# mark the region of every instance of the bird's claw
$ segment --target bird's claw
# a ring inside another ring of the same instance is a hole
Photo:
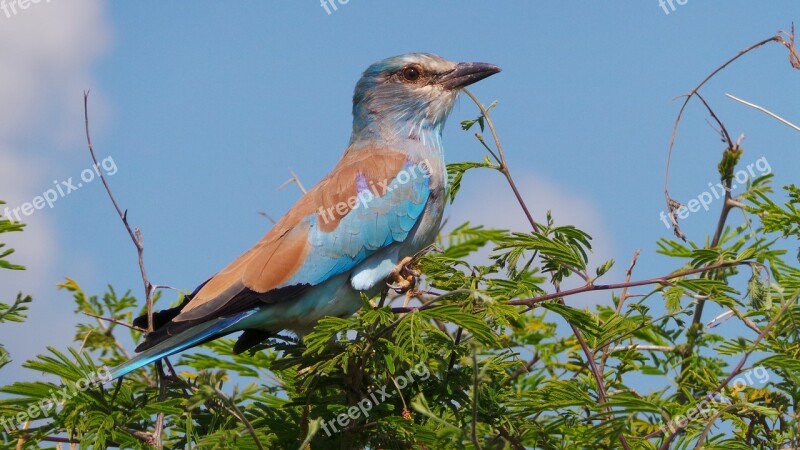
[[[389,287],[399,294],[407,292],[414,288],[417,282],[417,278],[421,275],[420,271],[414,267],[415,262],[415,258],[411,256],[408,256],[404,258],[397,264],[388,277],[389,283],[387,283]]]

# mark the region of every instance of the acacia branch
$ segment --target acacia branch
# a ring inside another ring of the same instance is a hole
[[[512,177],[508,168],[504,152],[494,125],[489,115],[488,111],[472,92],[465,88],[462,91],[471,98],[478,107],[490,131],[497,150],[497,155],[492,153],[499,165],[498,169],[505,177],[522,209],[535,232],[539,232],[539,226],[533,218]],[[482,140],[481,136],[478,140]]]
[[[671,284],[670,280],[715,270],[751,264],[751,261],[735,261],[722,263],[715,265],[675,272],[666,276],[641,280],[611,284],[592,284],[568,290],[556,292],[540,296],[525,299],[509,300],[506,304],[518,306],[534,306],[545,301],[554,299],[567,297],[588,292],[614,290],[642,286],[658,284],[667,285]],[[417,307],[393,307],[391,311],[398,314],[433,308],[438,306],[437,301],[445,297],[446,294],[435,298]],[[461,290],[457,293],[471,292],[467,290]]]
[[[800,68],[800,59],[794,47],[794,25],[790,33],[780,32],[741,51],[718,67],[707,76],[685,96],[674,123],[667,155],[665,171],[664,188],[665,199],[673,224],[673,232],[683,240],[687,240],[681,231],[674,211],[681,205],[670,197],[668,189],[671,157],[673,152],[677,136],[678,129],[685,110],[692,98],[696,96],[701,101],[715,121],[720,125],[721,131],[728,147],[726,151],[735,151],[739,150],[738,142],[734,144],[724,126],[704,98],[700,95],[699,90],[720,72],[746,54],[771,42],[776,42],[781,44],[789,50],[789,61],[793,68]],[[695,345],[700,333],[700,326],[705,303],[705,299],[699,299],[695,308],[691,325],[687,330],[687,342],[686,351],[684,355],[679,379],[683,380],[688,370],[690,360],[693,354]],[[731,193],[732,180],[728,173],[721,173],[722,178],[726,185],[724,202],[710,248],[718,247],[730,210],[738,205],[733,201]]]
[[[253,439],[255,444],[259,450],[264,450],[264,447],[260,440],[256,431],[252,424],[237,405],[233,399],[225,395],[221,390],[214,386],[214,392],[222,401],[222,405],[226,410],[243,423],[248,432]]]
[[[631,262],[626,272],[625,281],[626,283],[630,283],[634,269],[640,255],[640,251],[636,250],[633,255]],[[623,287],[615,311],[616,315],[620,315],[625,301],[629,298],[628,287]],[[609,356],[609,348],[611,343],[609,342],[603,349],[603,354],[600,365],[600,372],[604,373],[607,360]]]
[[[761,41],[743,50],[720,66],[702,80],[697,86],[684,96],[684,101],[675,120],[669,146],[666,164],[664,190],[665,188],[665,194],[669,199],[668,186],[671,157],[673,152],[678,130],[682,116],[689,102],[707,82],[728,66],[746,54],[753,50],[772,42],[778,42],[786,44],[781,35],[776,35]]]
[[[743,261],[721,263],[716,265],[677,272],[666,276],[637,281],[612,284],[592,284],[581,287],[527,299],[516,300],[512,300],[506,303],[513,305],[518,305],[531,306],[545,301],[593,291],[600,291],[629,288],[633,287],[657,284],[668,285],[670,280],[687,276],[719,269],[737,266],[750,263]]]
[[[520,206],[527,218],[534,232],[540,232],[540,228],[532,216],[511,175],[499,137],[488,111],[480,101],[468,89],[462,89],[479,108],[494,141],[497,154],[490,152],[499,164],[498,170],[503,174],[512,190]],[[602,404],[606,404],[606,392],[602,374],[596,364],[593,353],[587,344],[581,331],[575,325],[568,321],[570,328],[578,341],[587,360],[588,366],[596,382],[598,391],[598,401]],[[581,277],[591,286],[590,275],[575,268],[570,268],[571,271]],[[625,437],[622,433],[618,438],[624,450],[630,449]],[[489,150],[481,135],[476,133],[476,137]],[[563,299],[559,300],[563,305]]]
[[[750,348],[744,354],[736,366],[726,378],[712,391],[705,395],[704,400],[710,401],[737,376],[741,373],[743,368],[751,354],[755,352],[759,344],[766,336],[769,332],[788,310],[792,306],[796,303],[800,294],[796,294],[783,305],[779,311],[765,327],[753,342]],[[670,445],[677,435],[683,431],[688,426],[688,422],[684,425],[676,424],[675,430],[671,432],[659,448],[659,450],[668,450]],[[663,430],[659,434],[663,434]]]
[[[97,172],[114,207],[137,250],[139,267],[144,286],[147,309],[148,322],[147,331],[152,333],[153,329],[152,317],[153,313],[152,297],[153,298],[154,287],[149,281],[146,272],[143,255],[144,249],[141,231],[138,227],[132,228],[129,223],[127,217],[127,210],[123,211],[118,204],[102,171]],[[87,144],[92,160],[97,168],[99,165],[92,144],[90,131],[88,111],[88,101],[89,91],[84,91],[84,108],[85,130]]]

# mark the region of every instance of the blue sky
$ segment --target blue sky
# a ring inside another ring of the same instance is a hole
[[[317,1],[225,2],[61,2],[40,2],[9,16],[0,11],[0,189],[0,197],[15,208],[92,166],[83,140],[82,91],[89,88],[94,143],[99,159],[112,158],[116,172],[108,178],[118,200],[144,235],[147,268],[152,282],[190,289],[252,245],[271,225],[258,211],[279,217],[300,197],[297,188],[276,191],[292,170],[310,187],[333,167],[349,141],[352,90],[361,72],[376,59],[411,51],[433,52],[453,60],[490,62],[502,66],[503,72],[472,87],[485,102],[500,101],[493,114],[515,177],[538,219],[551,208],[558,222],[577,224],[595,237],[598,263],[613,257],[619,264],[608,280],[621,278],[633,251],[642,249],[636,278],[661,275],[675,266],[655,253],[655,240],[672,234],[658,219],[664,207],[663,184],[666,150],[679,102],[673,100],[738,51],[799,20],[800,7],[795,0],[705,2],[689,0],[666,14],[657,0],[606,2],[384,2],[351,0],[329,15]],[[52,345],[64,350],[70,343],[77,318],[70,295],[54,288],[65,277],[75,278],[90,294],[101,294],[107,285],[142,295],[135,251],[96,178],[26,218],[26,233],[5,239],[18,249],[15,261],[28,265],[26,273],[0,273],[0,298],[8,299],[21,290],[36,298],[26,324],[0,326],[0,338],[16,361],[2,372],[3,381],[32,376],[19,370],[19,363]],[[789,69],[785,49],[773,44],[736,62],[703,91],[734,136],[745,133],[743,163],[767,160],[779,186],[795,181],[800,159],[798,133],[761,114],[723,97],[726,91],[800,122],[798,73]],[[709,189],[723,147],[698,104],[691,105],[683,122],[673,160],[670,190],[683,203]],[[527,224],[499,175],[488,172],[467,175],[461,196],[447,211],[452,225],[465,221],[525,231]],[[483,152],[470,133],[459,130],[458,123],[477,114],[470,100],[462,97],[444,132],[448,162],[482,159]],[[689,237],[698,240],[712,232],[720,205],[711,203],[712,211],[693,213],[682,225]],[[573,300],[582,307],[609,298],[603,295]]]

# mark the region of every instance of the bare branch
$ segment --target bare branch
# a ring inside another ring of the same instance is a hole
[[[291,168],[289,170],[292,176],[291,178],[279,186],[276,190],[279,191],[283,189],[287,186],[293,183],[297,185],[299,189],[303,192],[304,195],[307,191],[301,182],[299,178]]]
[[[122,321],[115,319],[101,316],[85,312],[83,312],[84,315],[98,319],[104,321],[112,323],[134,330],[141,332],[145,332],[148,330],[143,329]]]
[[[116,200],[105,177],[101,171],[97,171],[107,193],[109,198],[123,223],[137,250],[138,256],[138,261],[145,291],[145,296],[147,308],[148,322],[147,332],[153,332],[153,326],[152,320],[153,310],[152,300],[154,291],[154,287],[149,281],[146,273],[143,255],[144,249],[141,231],[137,228],[131,228],[127,218],[127,210],[123,212]],[[84,108],[85,130],[87,143],[90,154],[95,166],[99,166],[92,144],[89,124],[88,107],[88,101],[89,91],[84,91]]]
[[[787,300],[780,310],[770,321],[764,328],[748,349],[744,354],[736,366],[726,378],[713,390],[705,395],[704,399],[710,401],[737,376],[741,373],[743,368],[751,354],[756,351],[760,342],[764,339],[769,332],[788,310],[791,306],[795,304],[800,294],[795,294],[791,299]],[[681,426],[680,423],[675,423],[676,427],[667,437],[658,450],[668,450],[675,437],[684,430],[688,423]],[[653,437],[664,432],[667,428],[663,428],[660,433],[656,433],[649,437]]]
[[[728,93],[724,94],[730,98],[741,103],[765,113],[797,131],[800,131],[800,127],[794,124],[772,112],[762,107],[750,102],[741,99]]]

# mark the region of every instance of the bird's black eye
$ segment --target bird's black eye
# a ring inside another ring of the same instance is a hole
[[[415,66],[410,66],[403,69],[402,74],[404,80],[413,82],[418,80],[420,77],[420,69]]]

